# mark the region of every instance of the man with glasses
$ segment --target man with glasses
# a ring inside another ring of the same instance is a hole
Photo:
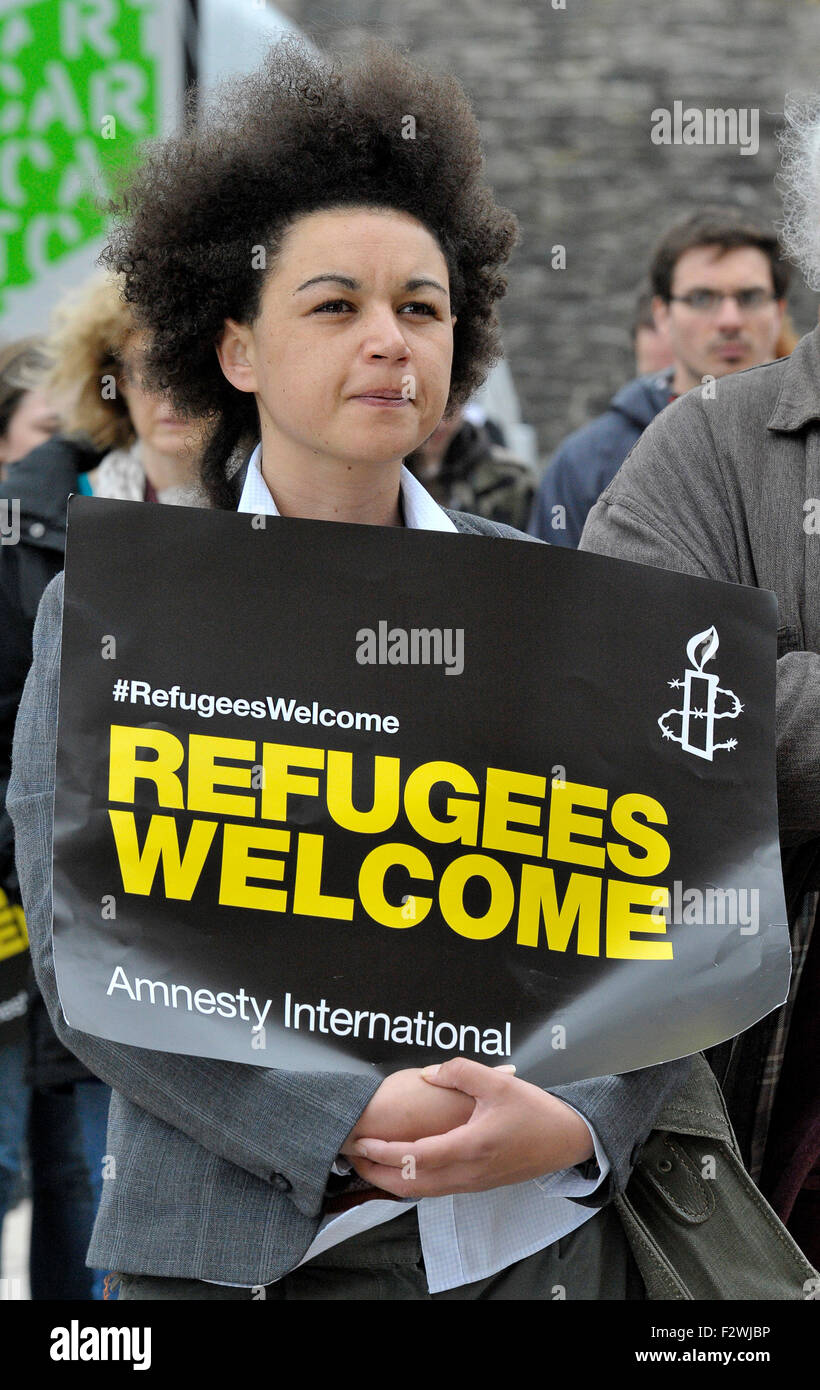
[[[619,391],[604,414],[569,436],[558,449],[536,495],[528,530],[548,542],[577,549],[587,514],[650,422],[673,399],[698,385],[714,392],[716,379],[774,359],[783,322],[790,267],[780,259],[779,241],[770,229],[741,213],[717,207],[700,210],[673,225],[658,244],[651,263],[652,310],[657,327],[666,333],[673,352],[673,367],[651,376],[639,377]]]

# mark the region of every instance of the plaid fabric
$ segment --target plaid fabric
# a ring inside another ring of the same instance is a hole
[[[810,892],[805,894],[791,924],[792,956],[792,975],[787,1000],[777,1014],[773,1033],[768,1046],[762,1068],[761,1079],[750,1138],[748,1169],[756,1183],[760,1176],[777,1087],[783,1064],[793,1008],[820,903],[820,892]]]

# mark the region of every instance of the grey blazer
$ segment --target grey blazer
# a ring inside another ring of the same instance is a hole
[[[121,1271],[259,1285],[278,1279],[299,1262],[316,1233],[333,1159],[379,1084],[379,1079],[350,1074],[301,1073],[164,1053],[106,1041],[68,1027],[59,1006],[52,955],[52,828],[63,581],[62,573],[47,586],[39,609],[33,641],[34,656],[18,714],[7,804],[15,829],[17,862],[36,975],[58,1037],[112,1088],[107,1144],[108,1171],[88,1255],[90,1265]],[[692,1061],[688,1060],[550,1088],[574,1106],[594,1126],[613,1169],[607,1181],[586,1204],[599,1206],[622,1190],[663,1102],[685,1081]],[[461,533],[530,540],[511,528],[460,513],[449,513]]]

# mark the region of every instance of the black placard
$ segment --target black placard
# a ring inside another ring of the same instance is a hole
[[[772,594],[587,554],[497,539],[76,498],[69,507],[54,843],[55,960],[63,1009],[73,1028],[143,1047],[293,1069],[388,1071],[461,1054],[546,1084],[637,1068],[690,1053],[738,1033],[785,999],[790,953],[778,850],[774,746],[776,600]]]

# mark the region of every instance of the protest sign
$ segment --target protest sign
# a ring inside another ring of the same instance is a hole
[[[21,1040],[24,1035],[24,1022],[28,1005],[28,940],[23,909],[0,885],[0,1046]]]
[[[104,205],[114,190],[116,172],[133,161],[142,143],[172,128],[182,104],[183,46],[183,5],[177,0],[109,0],[105,3],[80,3],[76,0],[10,0],[0,6],[0,130],[4,139],[0,169],[0,316],[5,337],[27,334],[46,325],[56,296],[94,272],[105,229]]]
[[[144,1047],[291,1069],[386,1071],[461,1054],[491,1065],[510,1062],[539,1085],[629,1070],[690,1053],[736,1034],[785,999],[790,959],[778,850],[774,747],[776,601],[772,594],[587,554],[500,539],[74,498],[69,510],[54,838],[54,955],[63,1011],[73,1028]]]

